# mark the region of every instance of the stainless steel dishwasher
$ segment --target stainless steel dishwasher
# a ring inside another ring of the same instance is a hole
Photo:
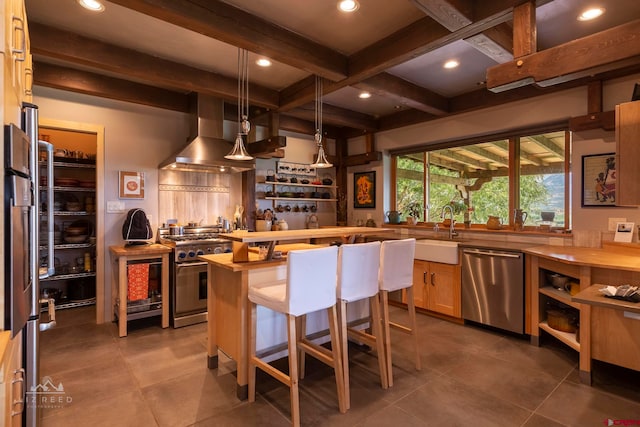
[[[524,334],[524,254],[519,252],[477,248],[462,248],[462,318],[520,334]]]

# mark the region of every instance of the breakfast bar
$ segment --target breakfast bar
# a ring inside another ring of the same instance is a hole
[[[333,227],[319,229],[260,232],[239,231],[220,235],[237,243],[234,253],[203,255],[200,259],[208,262],[208,339],[207,348],[209,369],[215,369],[218,365],[218,349],[237,362],[237,397],[242,400],[246,399],[248,394],[248,351],[250,308],[247,291],[252,284],[286,279],[286,254],[291,250],[315,248],[321,246],[305,242],[282,244],[276,243],[324,238],[342,238],[347,241],[352,241],[356,236],[377,235],[387,230],[379,228],[363,227]],[[286,350],[286,330],[283,319],[269,310],[259,306],[258,315],[258,323],[257,352],[276,355],[281,350]],[[307,325],[309,334],[320,333],[328,328],[325,316],[308,316]],[[249,248],[249,243],[264,243],[272,248],[270,252],[279,252],[283,255],[278,259],[267,259]],[[233,261],[239,252],[243,261]]]

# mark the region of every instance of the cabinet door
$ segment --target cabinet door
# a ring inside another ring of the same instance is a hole
[[[426,309],[427,305],[425,289],[427,282],[429,273],[428,268],[428,262],[419,260],[415,260],[413,270],[413,280],[414,300],[415,306]],[[403,292],[404,296],[404,301],[406,304],[406,292]]]
[[[638,143],[638,139],[640,135],[640,101],[619,104],[616,108],[616,171],[617,175],[616,188],[616,205],[640,205],[640,170],[637,166],[640,159],[640,147]]]
[[[8,341],[4,356],[2,360],[3,381],[2,388],[2,401],[4,408],[3,414],[5,426],[14,426],[18,427],[22,425],[22,419],[24,408],[24,393],[25,389],[24,376],[24,370],[22,370],[22,333],[20,333],[13,339]]]
[[[454,265],[437,263],[429,263],[429,274],[427,280],[426,290],[427,296],[427,309],[436,312],[455,317],[460,317],[461,313],[460,304],[460,269],[458,265]]]

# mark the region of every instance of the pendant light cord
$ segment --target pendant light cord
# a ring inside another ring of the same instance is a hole
[[[319,136],[315,138],[318,145],[322,145],[322,112],[323,106],[322,102],[323,90],[323,82],[320,76],[316,75],[315,78],[316,93],[315,118],[315,125],[316,131]]]
[[[238,49],[238,86],[237,90],[238,94],[238,133],[245,134],[246,133],[242,125],[243,121],[248,119],[249,113],[249,88],[248,65],[248,51],[244,49]]]

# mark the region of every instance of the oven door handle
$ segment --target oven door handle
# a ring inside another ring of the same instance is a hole
[[[208,265],[208,262],[204,261],[200,262],[196,262],[182,263],[177,263],[176,266],[176,271],[180,270],[182,268],[193,267],[200,266],[204,266]]]

